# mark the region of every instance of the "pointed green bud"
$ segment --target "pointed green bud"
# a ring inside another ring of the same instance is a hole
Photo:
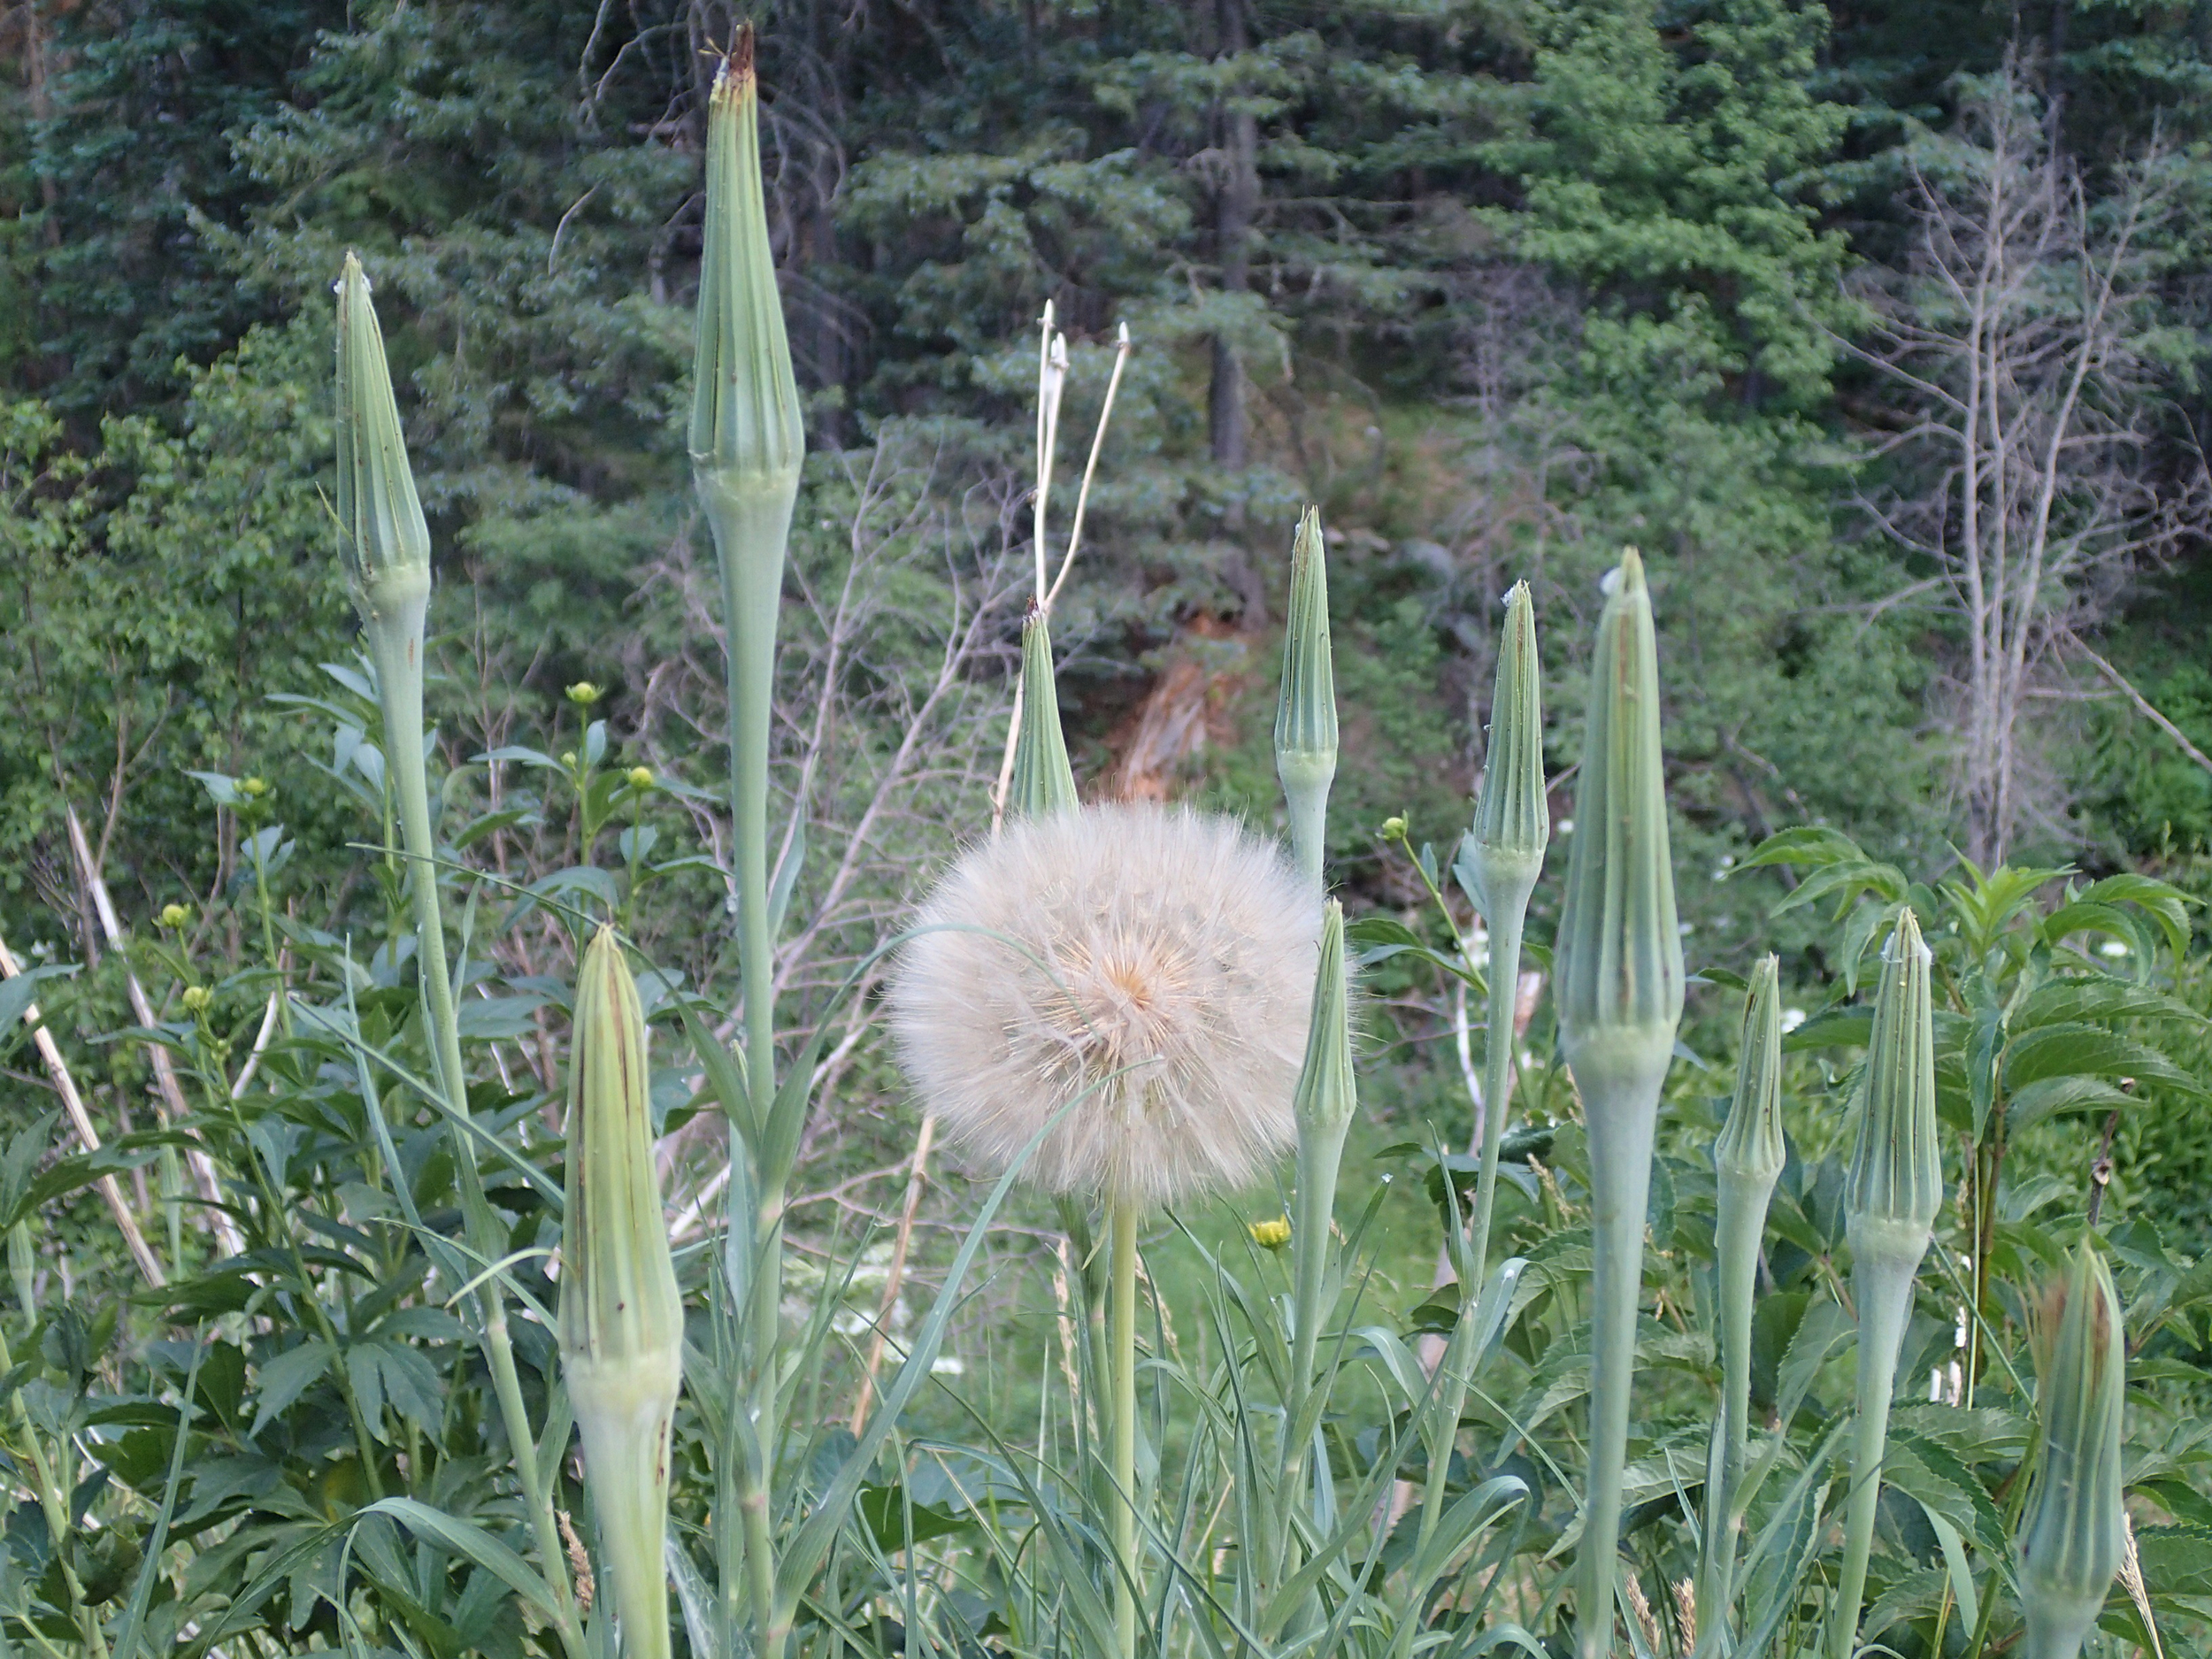
[[[1494,932],[1501,912],[1524,911],[1541,869],[1550,831],[1544,769],[1540,673],[1532,598],[1526,581],[1520,581],[1508,593],[1501,634],[1485,767],[1468,845],[1486,916]]]
[[[419,625],[431,586],[428,531],[411,472],[369,284],[355,254],[347,253],[337,288],[336,503],[345,572],[365,630]]]
[[[1590,1159],[1593,1249],[1590,1444],[1578,1608],[1583,1659],[1609,1653],[1640,1269],[1657,1108],[1683,1005],[1685,976],[1673,890],[1661,747],[1655,630],[1640,557],[1630,548],[1603,586],[1607,597],[1597,636],[1571,858],[1555,952],[1555,1001],[1563,1048],[1585,1111]]]
[[[1294,1110],[1302,1137],[1310,1130],[1340,1136],[1356,1111],[1356,1093],[1351,1057],[1348,979],[1341,902],[1333,899],[1325,905],[1316,982],[1310,1013],[1305,1057],[1294,1095]]]
[[[1015,817],[1041,817],[1077,808],[1079,803],[1062,726],[1048,624],[1042,610],[1033,600],[1024,623],[1020,721],[1007,800],[1007,810]]]
[[[653,1149],[647,1056],[648,1035],[635,985],[613,930],[602,927],[580,964],[574,1008],[559,1324],[563,1372],[581,1439],[584,1465],[612,1583],[625,1654],[635,1659],[666,1659],[670,1650],[663,1545],[667,1504],[671,1426],[681,1377],[683,1310],[675,1279]]]
[[[1683,1005],[1685,974],[1672,879],[1662,750],[1655,629],[1640,558],[1632,547],[1605,581],[1606,600],[1596,641],[1571,853],[1555,949],[1557,1015],[1569,1059],[1590,1107],[1586,1066],[1645,1076],[1655,1092],[1667,1065]]]
[[[795,488],[804,447],[799,401],[772,259],[761,166],[753,30],[741,27],[731,54],[718,71],[710,100],[707,148],[707,208],[701,271],[689,447],[702,490]]]
[[[1314,1376],[1318,1334],[1334,1296],[1330,1271],[1332,1221],[1343,1148],[1358,1103],[1352,1064],[1349,1022],[1349,984],[1341,903],[1333,898],[1325,902],[1304,1060],[1294,1095],[1297,1133],[1297,1180],[1291,1238],[1294,1272],[1293,1364],[1294,1396],[1302,1393]]]
[[[1886,948],[1863,1083],[1863,1107],[1855,1153],[1846,1178],[1845,1209],[1855,1256],[1909,1261],[1915,1271],[1924,1254],[1943,1194],[1937,1122],[1930,976],[1932,958],[1912,910],[1906,909]]]
[[[1294,857],[1302,873],[1319,882],[1325,837],[1326,804],[1338,759],[1339,732],[1333,680],[1324,537],[1317,508],[1309,506],[1302,517],[1294,539],[1292,575],[1275,741],[1276,761],[1286,800]]]
[[[2041,1455],[2016,1538],[2022,1609],[2025,1628],[2023,1659],[2075,1659],[2101,1609],[2125,1550],[2125,1523],[2122,1505],[2122,1455],[2125,1352],[2121,1309],[2110,1273],[2100,1255],[2085,1242],[2064,1277],[2049,1286],[2034,1326]]]
[[[1751,1347],[1756,1280],[1766,1217],[1786,1152],[1780,1112],[1781,1038],[1778,958],[1770,953],[1756,964],[1747,994],[1732,1108],[1717,1141],[1716,1283],[1724,1388],[1719,1425],[1709,1449],[1705,1539],[1701,1554],[1701,1603],[1710,1608],[1728,1605],[1740,1518],[1732,1511],[1733,1494],[1744,1468],[1747,1442]]]
[[[1716,1168],[1724,1187],[1734,1182],[1748,1192],[1770,1191],[1784,1166],[1786,1154],[1780,1111],[1781,1030],[1778,956],[1769,953],[1755,964],[1746,997],[1737,1079],[1731,1110],[1715,1147]]]
[[[1843,1555],[1829,1647],[1835,1659],[1851,1659],[1876,1519],[1895,1370],[1914,1302],[1915,1284],[1943,1194],[1936,1113],[1931,986],[1932,957],[1909,907],[1886,947],[1864,1075],[1861,1122],[1843,1195],[1859,1333],[1854,1450]]]

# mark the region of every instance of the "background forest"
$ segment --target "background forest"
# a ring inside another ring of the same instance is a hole
[[[398,980],[397,866],[372,851],[385,777],[332,525],[330,285],[349,249],[370,273],[438,562],[430,694],[447,840],[511,887],[486,895],[461,1029],[553,1133],[572,954],[550,900],[605,896],[674,987],[729,979],[720,611],[686,457],[710,50],[757,22],[769,211],[810,444],[786,584],[774,806],[789,914],[779,988],[803,1035],[826,1017],[820,1099],[799,1155],[798,1237],[918,1222],[913,1262],[880,1246],[849,1295],[897,1332],[903,1274],[930,1287],[978,1194],[914,1153],[918,1115],[869,1024],[870,947],[992,813],[1033,550],[1038,319],[1048,303],[1069,343],[1047,547],[1058,557],[1124,327],[1131,342],[1055,632],[1064,721],[1085,796],[1189,800],[1280,824],[1271,739],[1295,515],[1310,500],[1326,524],[1343,747],[1328,857],[1348,908],[1448,941],[1391,817],[1449,851],[1467,823],[1492,685],[1499,595],[1526,577],[1545,632],[1548,768],[1565,783],[1602,571],[1640,547],[1656,611],[1679,896],[1691,966],[1740,974],[1771,944],[1798,1019],[1859,989],[1859,960],[1793,892],[1817,864],[1740,865],[1776,831],[1821,825],[1917,879],[2011,862],[2045,881],[2142,872],[2212,900],[2212,487],[2201,443],[2212,419],[2212,8],[2139,0],[1617,3],[1613,0],[1151,0],[326,4],[315,0],[15,0],[0,12],[0,921],[104,1125],[146,1126],[149,1062],[96,1033],[184,1018],[235,1063],[268,1035],[256,963],[348,942]],[[1465,989],[1386,950],[1370,964],[1356,1186],[1394,1143],[1469,1133]],[[2179,1085],[2112,1118],[2095,1177],[2107,1215],[2149,1217],[2177,1264],[2212,1247],[2212,1129]],[[729,1177],[675,1073],[656,1079],[680,1247]],[[129,1275],[90,1190],[36,1244],[58,1293]],[[0,1044],[7,1133],[52,1106],[15,999]],[[1026,1409],[979,1306],[952,1340],[991,1410]],[[1435,1213],[1410,1192],[1379,1212],[1407,1277],[1434,1259]],[[157,1010],[134,1009],[121,933],[172,949]],[[1686,1043],[1726,1048],[1737,1005],[1694,1002]],[[1057,1233],[1036,1205],[991,1247],[1048,1256]],[[123,1197],[157,1221],[163,1174],[142,1158]],[[2177,953],[2171,989],[2202,1012],[2212,988]],[[1556,919],[1555,870],[1530,912],[1540,944]],[[2091,1160],[2052,1155],[2085,1196]]]

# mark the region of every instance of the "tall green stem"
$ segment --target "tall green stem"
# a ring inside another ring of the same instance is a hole
[[[1141,1216],[1134,1198],[1118,1194],[1111,1202],[1111,1373],[1110,1475],[1115,1486],[1111,1532],[1115,1559],[1115,1628],[1118,1659],[1135,1659],[1138,1634],[1137,1585],[1139,1578],[1136,1501],[1136,1416],[1137,1235]]]
[[[436,847],[430,822],[423,750],[422,650],[428,596],[426,582],[422,595],[396,607],[366,630],[378,671],[385,720],[387,766],[396,794],[418,940],[419,966],[429,1017],[436,1080],[455,1118],[449,1136],[457,1174],[476,1249],[488,1262],[498,1259],[503,1248],[485,1225],[489,1214],[471,1138],[460,1125],[470,1113],[437,887]],[[475,1293],[483,1326],[480,1340],[541,1555],[541,1571],[553,1590],[562,1642],[572,1659],[586,1653],[549,1493],[539,1474],[536,1443],[523,1398],[498,1279],[488,1276]]]
[[[1502,1134],[1509,1102],[1522,938],[1529,895],[1525,889],[1514,903],[1509,895],[1494,902],[1498,913],[1490,918],[1490,964],[1484,1097],[1483,1138],[1471,1238],[1471,1275],[1462,1294],[1470,1297],[1479,1294],[1486,1278]]]
[[[1915,1248],[1887,1250],[1869,1247],[1860,1253],[1853,1277],[1859,1329],[1852,1469],[1842,1566],[1830,1633],[1832,1659],[1852,1659],[1876,1522],[1889,1413],[1901,1343],[1913,1302],[1915,1279],[1926,1239],[1923,1231]]]
[[[1573,1056],[1574,1079],[1585,1103],[1591,1186],[1593,1256],[1587,1492],[1580,1549],[1580,1649],[1586,1659],[1611,1650],[1617,1548],[1640,1286],[1640,1270],[1659,1093],[1671,1050],[1671,1030],[1661,1041],[1624,1041],[1622,1034],[1598,1037]]]

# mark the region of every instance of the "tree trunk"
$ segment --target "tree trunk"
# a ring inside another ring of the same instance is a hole
[[[1217,250],[1221,288],[1226,294],[1249,291],[1248,241],[1257,198],[1256,162],[1256,118],[1249,111],[1225,108],[1222,117],[1224,177],[1217,199]],[[1217,334],[1212,342],[1212,373],[1209,403],[1210,447],[1214,463],[1226,469],[1240,470],[1248,465],[1246,376],[1232,341]],[[1217,0],[1220,56],[1228,57],[1249,50],[1245,0]]]

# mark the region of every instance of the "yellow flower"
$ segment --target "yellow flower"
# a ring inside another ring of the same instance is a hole
[[[1270,1250],[1279,1250],[1288,1245],[1292,1235],[1292,1225],[1287,1217],[1284,1216],[1250,1224],[1248,1230],[1255,1243]]]

